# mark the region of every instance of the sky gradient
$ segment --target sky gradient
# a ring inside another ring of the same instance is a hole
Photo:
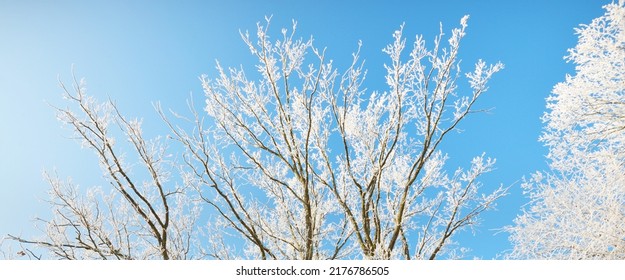
[[[369,71],[366,83],[371,90],[384,89],[383,64],[389,60],[381,51],[392,39],[391,35],[401,24],[405,24],[404,33],[410,43],[416,34],[423,34],[429,47],[441,24],[446,33],[457,27],[463,15],[470,15],[466,36],[460,48],[463,69],[468,71],[480,57],[489,63],[503,62],[506,68],[492,78],[489,90],[475,106],[479,109],[491,109],[489,113],[472,115],[459,126],[463,133],[451,134],[441,149],[450,155],[449,168],[467,167],[471,158],[482,153],[497,159],[496,170],[481,178],[486,187],[511,186],[510,194],[499,201],[497,211],[485,213],[481,227],[462,236],[459,242],[473,250],[468,257],[495,259],[511,247],[505,234],[496,230],[512,223],[526,201],[520,188],[522,178],[547,167],[545,157],[546,149],[537,141],[542,129],[540,118],[545,109],[545,100],[554,85],[575,69],[563,59],[568,48],[574,47],[577,41],[574,28],[603,14],[602,6],[611,1],[494,1],[481,0],[419,1],[277,1],[66,1],[24,1],[0,0],[0,179],[0,237],[7,234],[38,235],[31,222],[34,217],[47,215],[49,210],[44,202],[48,186],[41,175],[44,170],[56,170],[61,177],[71,176],[75,182],[85,187],[100,183],[101,174],[94,154],[69,138],[71,131],[61,127],[51,106],[64,106],[58,82],[70,83],[73,68],[77,77],[86,79],[88,93],[101,100],[112,98],[127,116],[143,118],[147,137],[166,133],[151,104],[158,101],[165,107],[182,112],[191,93],[201,102],[203,94],[198,76],[205,74],[215,76],[215,59],[225,66],[243,66],[251,72],[253,59],[240,37],[239,31],[255,32],[257,22],[263,22],[265,16],[271,16],[274,33],[297,20],[299,37],[314,36],[315,47],[327,47],[327,54],[340,68],[349,62],[359,40],[363,43],[361,54]]]

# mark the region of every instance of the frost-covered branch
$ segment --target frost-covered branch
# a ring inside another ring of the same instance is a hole
[[[241,35],[257,60],[258,79],[253,79],[242,69],[217,67],[218,77],[213,80],[203,76],[207,105],[205,109],[214,125],[209,128],[197,128],[198,136],[204,132],[215,138],[207,142],[215,158],[199,164],[212,166],[201,172],[202,176],[218,178],[208,184],[220,195],[206,201],[215,207],[233,229],[244,234],[263,259],[265,252],[272,252],[277,258],[335,258],[342,250],[355,251],[365,258],[395,258],[400,256],[397,244],[402,242],[403,258],[424,257],[410,252],[422,242],[412,239],[422,221],[431,220],[425,234],[428,246],[436,242],[440,246],[427,257],[435,258],[457,230],[476,223],[478,214],[492,207],[495,200],[506,193],[501,189],[481,200],[477,195],[479,186],[475,181],[479,175],[490,170],[491,160],[487,160],[487,167],[464,185],[462,199],[438,201],[437,188],[460,184],[470,176],[447,178],[442,167],[444,157],[437,151],[443,140],[473,110],[473,105],[487,89],[486,85],[491,76],[503,67],[500,63],[489,66],[478,60],[475,71],[466,75],[471,92],[465,95],[459,94],[456,83],[462,75],[457,60],[460,42],[465,33],[467,17],[461,20],[461,28],[453,29],[448,48],[441,46],[442,33],[436,38],[434,50],[427,50],[424,39],[417,37],[406,63],[402,60],[405,43],[401,29],[393,34],[394,42],[383,50],[391,59],[386,78],[388,90],[369,92],[364,89],[366,71],[358,50],[354,53],[351,67],[340,73],[325,56],[324,52],[313,47],[312,40],[294,39],[295,23],[291,31],[283,30],[279,40],[269,41],[268,26],[258,25],[256,42],[246,32]],[[179,133],[184,144],[189,137]],[[478,168],[480,160],[475,160],[473,168]],[[228,202],[235,197],[237,204]]]
[[[110,186],[90,189],[85,195],[78,186],[51,175],[51,203],[55,216],[44,222],[46,237],[34,240],[12,237],[24,244],[36,244],[61,258],[178,259],[207,257],[214,259],[337,259],[355,258],[376,259],[432,259],[456,256],[465,251],[453,241],[458,232],[477,226],[481,213],[492,208],[507,190],[481,186],[480,176],[491,171],[495,161],[482,154],[472,161],[470,167],[450,169],[446,164],[447,155],[441,151],[442,142],[475,110],[476,103],[487,90],[492,75],[503,68],[503,64],[488,65],[479,59],[471,73],[460,71],[460,44],[465,34],[468,17],[463,17],[446,41],[443,28],[429,49],[421,35],[407,48],[402,28],[393,33],[393,41],[382,52],[389,56],[384,84],[370,86],[366,80],[367,71],[360,55],[360,41],[347,69],[338,69],[323,49],[316,48],[312,40],[296,38],[296,23],[270,39],[269,19],[264,24],[258,24],[255,38],[246,32],[240,34],[257,63],[252,72],[244,67],[226,68],[217,63],[215,77],[202,76],[201,81],[206,98],[202,112],[190,101],[190,115],[165,112],[158,103],[155,107],[171,134],[165,138],[145,139],[141,127],[141,121],[126,118],[113,102],[98,103],[84,92],[83,84],[75,80],[73,92],[63,86],[67,100],[75,109],[58,109],[60,120],[70,126],[84,146],[94,151]],[[198,203],[204,206],[206,239],[198,240],[197,220],[200,216]],[[179,149],[179,157],[170,157],[172,143]],[[119,134],[128,141],[115,142]]]
[[[39,220],[43,227],[44,236],[33,240],[12,236],[15,241],[44,247],[59,258],[72,259],[96,258],[103,259],[187,259],[197,210],[186,195],[186,188],[170,182],[172,163],[160,139],[147,140],[143,137],[140,121],[125,118],[113,102],[99,103],[86,94],[84,81],[74,80],[72,91],[61,83],[65,98],[75,109],[56,108],[60,120],[74,131],[76,139],[80,140],[83,146],[95,152],[106,180],[110,184],[110,188],[96,187],[89,188],[85,193],[75,184],[59,179],[57,174],[44,174],[51,187],[49,203],[53,211],[53,217],[49,220]],[[135,151],[139,165],[126,164],[128,156],[121,152],[126,147]],[[113,124],[118,126],[120,135],[127,138],[129,147],[116,142]]]
[[[541,139],[549,149],[550,171],[536,173],[523,185],[531,200],[522,214],[515,221],[515,225],[508,228],[515,249],[508,255],[512,258],[554,259],[625,259],[625,253],[625,188],[625,155],[623,151],[625,140],[625,33],[625,1],[605,5],[606,14],[575,30],[579,37],[577,46],[569,50],[568,60],[575,64],[576,73],[555,86],[547,102],[548,109],[543,118],[546,125]]]

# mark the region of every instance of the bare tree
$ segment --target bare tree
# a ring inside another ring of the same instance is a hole
[[[113,188],[112,195],[87,195],[84,200],[71,184],[51,178],[55,219],[43,222],[48,226],[46,239],[33,241],[15,238],[22,242],[38,244],[65,258],[91,257],[110,258],[187,258],[198,230],[193,227],[198,216],[190,198],[195,195],[206,207],[207,238],[201,241],[195,255],[219,259],[245,258],[258,259],[336,259],[355,258],[378,259],[428,259],[457,257],[464,250],[452,240],[458,232],[477,225],[482,212],[494,207],[495,201],[507,192],[501,186],[485,194],[477,178],[492,170],[495,160],[481,155],[474,158],[470,167],[448,173],[445,164],[448,156],[439,150],[442,142],[474,109],[474,104],[487,89],[487,81],[504,66],[499,63],[490,66],[479,60],[474,71],[464,75],[468,79],[467,93],[461,93],[456,82],[463,78],[457,57],[468,17],[464,17],[448,39],[449,47],[443,47],[443,31],[435,38],[432,50],[428,50],[422,37],[417,35],[409,53],[404,53],[406,43],[401,28],[393,34],[393,42],[383,50],[390,58],[384,88],[378,92],[365,89],[366,70],[357,50],[353,55],[351,66],[340,73],[326,57],[325,51],[314,47],[312,38],[306,40],[295,37],[296,23],[291,30],[283,29],[275,42],[269,39],[269,20],[257,26],[256,41],[247,33],[240,34],[257,61],[256,73],[249,74],[242,67],[226,69],[217,64],[218,77],[211,79],[203,75],[202,83],[206,96],[206,107],[199,113],[191,101],[191,117],[167,113],[157,105],[157,110],[171,131],[169,137],[179,143],[183,151],[178,165],[166,157],[163,139],[147,144],[143,139],[138,122],[126,120],[111,102],[96,106],[79,85],[68,97],[86,115],[82,120],[69,109],[60,110],[62,119],[73,127],[85,144],[96,152]],[[135,182],[133,175],[117,153],[107,127],[111,119],[130,140],[149,179],[143,188]],[[170,169],[180,169],[180,185],[168,183]]]
[[[479,214],[492,207],[495,200],[504,195],[506,190],[500,188],[488,195],[480,195],[477,178],[492,169],[495,160],[477,156],[468,170],[457,169],[451,176],[444,171],[445,155],[437,149],[444,139],[471,112],[476,100],[487,90],[486,83],[494,73],[502,68],[501,64],[490,66],[479,60],[473,73],[466,74],[472,92],[466,95],[458,94],[456,82],[461,75],[457,59],[460,41],[465,34],[467,16],[461,20],[461,28],[453,29],[448,48],[441,47],[443,33],[436,37],[433,50],[427,50],[423,39],[418,35],[405,63],[402,57],[405,44],[401,29],[393,33],[394,41],[384,50],[390,57],[386,78],[388,90],[369,92],[363,86],[366,72],[356,51],[350,68],[339,74],[323,51],[314,47],[312,39],[304,40],[294,38],[296,23],[291,31],[283,29],[280,38],[271,42],[268,33],[269,19],[266,26],[258,25],[256,42],[246,32],[241,36],[257,60],[258,79],[250,79],[244,69],[225,69],[217,64],[218,77],[213,80],[203,76],[208,124],[196,112],[194,133],[190,134],[168,121],[177,139],[187,147],[186,161],[191,171],[188,184],[199,190],[203,200],[214,207],[219,214],[218,226],[229,228],[244,238],[248,257],[266,259],[326,259],[351,257],[380,258],[433,259],[442,255],[450,257],[453,250],[447,250],[455,233],[476,224]],[[213,256],[226,259],[232,248],[219,243]]]
[[[167,154],[167,147],[158,139],[147,141],[142,134],[140,121],[126,119],[112,102],[99,103],[85,93],[84,81],[74,80],[71,90],[61,83],[65,98],[76,108],[57,108],[59,119],[65,124],[69,125],[82,145],[94,151],[110,188],[92,187],[85,194],[70,180],[60,180],[56,174],[45,173],[45,177],[51,186],[49,203],[52,207],[53,217],[49,220],[38,219],[45,236],[32,240],[16,236],[9,237],[25,244],[35,244],[46,249],[59,258],[68,259],[188,259],[195,237],[193,228],[199,213],[186,191],[186,187],[169,181],[173,163]],[[125,155],[117,149],[122,145],[116,142],[115,127],[126,138],[136,155],[139,164],[127,164]]]

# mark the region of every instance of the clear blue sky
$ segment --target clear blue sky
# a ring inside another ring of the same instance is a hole
[[[542,126],[540,118],[545,108],[545,100],[553,86],[574,69],[562,59],[577,40],[573,28],[603,14],[601,6],[610,2],[582,0],[538,1],[455,0],[441,1],[276,1],[34,1],[0,0],[0,236],[11,234],[33,235],[32,217],[46,215],[49,210],[43,202],[48,186],[42,179],[42,171],[56,168],[62,177],[70,176],[83,187],[99,183],[100,171],[94,155],[69,138],[71,131],[61,128],[49,104],[64,105],[56,77],[69,83],[73,64],[77,76],[86,78],[89,93],[102,100],[109,97],[131,116],[144,118],[146,133],[154,135],[162,132],[151,102],[160,101],[166,107],[182,110],[190,92],[201,98],[202,92],[198,77],[202,74],[213,75],[216,58],[225,66],[250,65],[251,58],[239,35],[239,30],[255,31],[256,23],[271,15],[273,28],[289,27],[292,19],[298,20],[299,36],[314,36],[316,47],[328,47],[328,56],[340,64],[349,62],[359,39],[363,42],[362,55],[369,70],[369,88],[383,88],[382,66],[386,58],[380,50],[392,40],[391,33],[405,22],[404,34],[410,39],[421,33],[430,43],[441,22],[448,33],[466,13],[470,15],[466,38],[462,44],[460,56],[467,71],[478,58],[494,63],[501,60],[507,67],[494,77],[489,91],[476,107],[494,109],[488,114],[474,115],[461,125],[462,133],[451,135],[443,149],[451,156],[450,167],[467,166],[470,158],[483,152],[497,159],[497,169],[482,179],[486,186],[512,185],[511,194],[499,202],[498,211],[483,215],[483,225],[473,234],[463,235],[461,242],[473,250],[470,256],[492,258],[510,248],[505,232],[495,235],[496,229],[510,224],[526,201],[517,182],[534,171],[546,169],[545,150],[537,140]]]

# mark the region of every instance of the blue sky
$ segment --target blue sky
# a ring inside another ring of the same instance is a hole
[[[546,169],[545,148],[537,140],[543,127],[540,118],[545,108],[545,100],[554,85],[574,69],[563,60],[567,49],[575,46],[577,39],[572,29],[603,14],[602,6],[610,2],[581,0],[541,1],[450,0],[446,1],[302,1],[28,1],[0,0],[0,179],[0,234],[34,235],[32,219],[49,211],[43,202],[48,186],[43,180],[42,171],[56,169],[62,177],[69,176],[83,186],[97,184],[101,174],[94,155],[69,138],[71,132],[61,127],[50,104],[64,106],[57,78],[69,83],[73,64],[77,76],[86,78],[89,93],[102,100],[111,97],[128,116],[144,118],[145,130],[150,137],[164,132],[151,103],[159,100],[166,108],[183,111],[190,93],[201,99],[202,93],[199,75],[214,75],[215,59],[225,66],[250,65],[252,58],[239,36],[239,30],[255,31],[256,23],[271,15],[274,31],[290,26],[291,20],[297,20],[300,37],[314,36],[316,47],[328,47],[327,55],[340,65],[349,62],[359,40],[363,42],[361,54],[369,70],[367,87],[383,89],[383,64],[387,58],[380,50],[392,41],[391,33],[405,22],[404,35],[410,39],[421,33],[430,44],[442,21],[445,32],[458,25],[462,15],[470,14],[469,25],[460,52],[464,69],[468,70],[479,57],[492,63],[500,61],[507,66],[491,80],[489,92],[475,106],[492,110],[487,114],[473,115],[461,125],[462,133],[451,135],[442,149],[451,156],[450,167],[467,166],[470,158],[483,152],[497,159],[497,169],[482,179],[487,187],[512,185],[510,195],[498,202],[498,211],[487,213],[476,232],[462,237],[463,244],[473,249],[470,256],[492,259],[510,247],[505,233],[495,234],[498,228],[511,224],[525,202],[518,180],[534,171]]]

